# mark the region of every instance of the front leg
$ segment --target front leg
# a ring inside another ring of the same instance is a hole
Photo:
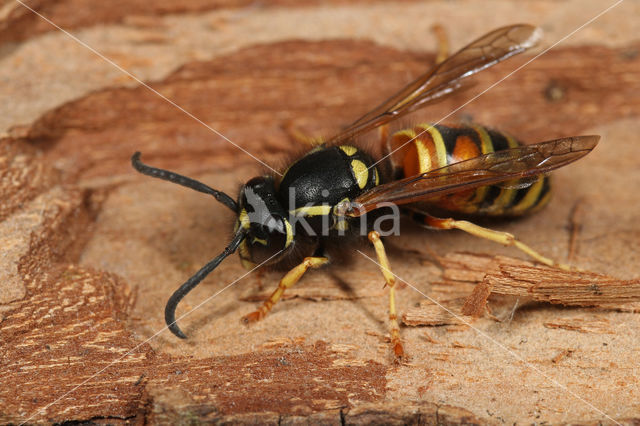
[[[371,231],[368,235],[369,239],[374,246],[381,271],[389,288],[389,320],[391,343],[396,360],[400,361],[405,355],[402,343],[399,334],[399,327],[396,310],[395,301],[395,275],[391,272],[390,267],[384,246],[380,238],[380,234],[375,231]]]
[[[271,295],[263,304],[259,309],[243,317],[242,319],[244,323],[248,323],[255,322],[265,317],[267,314],[278,301],[286,289],[291,287],[296,284],[309,268],[317,268],[328,263],[329,259],[325,257],[306,257],[303,262],[292,269],[281,279],[276,290]]]

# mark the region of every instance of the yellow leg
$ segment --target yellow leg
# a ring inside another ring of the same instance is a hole
[[[539,262],[546,265],[566,270],[571,270],[570,266],[557,262],[540,254],[527,245],[520,241],[512,234],[505,232],[497,231],[479,226],[464,220],[455,220],[450,218],[444,219],[434,217],[421,212],[425,216],[424,223],[428,226],[439,229],[459,229],[478,237],[487,239],[507,246],[511,246],[520,250]]]
[[[384,147],[388,142],[389,140],[389,126],[388,124],[384,124],[378,127],[378,134],[380,146]]]
[[[404,351],[399,334],[399,328],[395,304],[395,278],[391,271],[388,259],[382,242],[379,233],[375,231],[371,231],[368,235],[369,239],[374,246],[380,267],[382,273],[389,288],[389,321],[390,327],[391,343],[395,357],[399,360],[404,357]]]
[[[303,262],[292,269],[280,280],[278,287],[264,303],[259,309],[247,315],[242,318],[243,322],[248,323],[255,322],[265,317],[266,315],[278,301],[286,289],[291,287],[296,284],[309,268],[317,268],[327,263],[329,258],[323,257],[306,257]]]
[[[312,146],[316,146],[322,144],[322,140],[317,138],[310,137],[303,132],[291,121],[287,121],[282,127],[283,130],[292,141],[306,145]]]
[[[435,61],[437,65],[447,59],[449,55],[449,45],[448,38],[444,29],[440,24],[434,24],[431,28],[433,32],[437,39],[438,45],[438,51]]]

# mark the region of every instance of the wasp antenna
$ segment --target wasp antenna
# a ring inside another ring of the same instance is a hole
[[[237,213],[237,203],[228,195],[223,192],[214,189],[205,184],[198,181],[167,170],[157,168],[149,166],[141,162],[140,159],[141,153],[136,151],[131,158],[131,162],[134,169],[143,174],[175,183],[212,196],[218,201],[226,206],[233,211]]]
[[[197,272],[178,288],[169,299],[165,308],[165,320],[168,327],[171,332],[178,337],[185,339],[188,337],[182,331],[177,324],[175,313],[177,306],[182,299],[222,262],[225,258],[234,253],[247,234],[241,227],[232,240],[222,253],[208,263]]]

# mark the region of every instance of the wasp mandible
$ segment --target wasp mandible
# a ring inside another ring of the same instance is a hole
[[[376,162],[367,151],[357,147],[354,140],[370,130],[384,128],[391,122],[406,114],[433,103],[461,88],[463,80],[535,45],[540,37],[540,30],[531,25],[517,24],[493,30],[452,55],[335,136],[319,144],[288,166],[281,176],[267,174],[250,179],[241,189],[237,200],[200,182],[175,173],[142,164],[139,151],[132,156],[132,166],[141,173],[172,182],[211,195],[236,215],[234,235],[226,249],[180,286],[168,300],[165,310],[165,321],[172,333],[181,338],[187,338],[176,323],[175,314],[178,303],[230,254],[238,251],[242,262],[248,268],[266,261],[269,266],[288,270],[270,297],[258,309],[243,318],[246,323],[260,320],[271,310],[286,290],[298,282],[307,270],[328,264],[335,249],[346,241],[367,238],[373,244],[389,293],[389,324],[393,354],[399,359],[404,356],[395,307],[395,281],[379,232],[370,227],[371,220],[392,203],[429,228],[462,230],[476,236],[517,248],[539,262],[551,266],[567,268],[540,254],[509,233],[492,230],[455,217],[470,215],[513,217],[533,212],[544,206],[549,200],[550,186],[547,173],[583,157],[596,146],[600,136],[575,136],[525,146],[507,134],[474,124],[451,126],[423,124],[382,137],[384,157]],[[448,212],[445,217],[436,217],[431,212]]]

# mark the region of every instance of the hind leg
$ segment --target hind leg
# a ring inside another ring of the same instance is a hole
[[[506,232],[494,230],[477,225],[465,220],[457,220],[450,218],[436,218],[421,211],[419,213],[424,224],[429,227],[439,229],[459,229],[475,236],[499,243],[508,246],[512,246],[525,253],[538,262],[552,267],[556,267],[565,270],[571,270],[570,266],[555,261],[542,255],[529,246],[520,241],[513,235]]]
[[[288,120],[281,127],[289,139],[295,143],[309,146],[314,147],[322,144],[322,139],[318,138],[314,138],[307,135],[297,126],[295,124],[292,120]]]

